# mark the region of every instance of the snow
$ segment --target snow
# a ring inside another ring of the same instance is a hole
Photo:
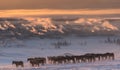
[[[100,62],[101,63],[98,62],[96,63],[86,63],[88,64],[84,63],[80,64],[75,64],[61,65],[47,65],[39,67],[28,67],[30,66],[23,68],[18,67],[20,68],[16,68],[15,66],[8,65],[1,68],[1,70],[120,70],[120,64],[113,64],[113,62],[105,63],[107,64]],[[6,67],[8,68],[5,68]]]
[[[14,38],[6,39],[0,39],[0,70],[120,70],[120,45],[115,43],[106,43],[105,40],[107,40],[108,36],[88,36],[83,37],[77,36],[69,36],[67,37],[62,37],[61,39],[57,39],[53,38],[54,39],[48,38],[46,38],[42,39],[33,37],[28,39],[22,39],[22,40]],[[120,22],[116,21],[117,22],[113,21],[111,22],[106,20],[107,19],[95,18],[79,18],[79,19],[75,21],[70,21],[54,23],[56,22],[50,19],[52,18],[23,18],[28,21],[21,21],[21,23],[23,27],[24,28],[31,31],[31,32],[40,34],[45,35],[43,34],[49,30],[53,31],[57,31],[56,30],[62,33],[64,33],[64,29],[67,29],[67,27],[71,28],[76,30],[85,29],[85,28],[92,31],[93,32],[95,32],[103,29],[104,30],[119,30],[120,28],[116,25]],[[99,61],[88,63],[64,64],[57,64],[59,65],[50,64],[47,62],[48,63],[43,66],[37,67],[31,67],[29,63],[27,62],[27,58],[34,57],[39,57],[56,56],[68,54],[69,55],[82,55],[88,53],[105,53],[107,52],[113,52],[115,55],[115,60],[107,60]],[[3,30],[10,27],[15,29],[16,28],[14,24],[17,22],[12,22],[6,21],[5,23],[1,22],[0,29]],[[15,60],[20,60],[24,61],[25,65],[24,69],[20,67],[16,68],[14,64],[13,66],[11,62]],[[66,41],[71,44],[67,46],[60,46],[60,48],[57,48],[52,44],[55,43],[59,41]],[[44,32],[42,33],[40,33],[35,27],[37,26],[40,25],[44,27],[44,28],[40,30]],[[112,39],[120,39],[120,37],[118,36],[109,36]],[[21,35],[22,34],[18,32],[18,34],[19,34]],[[106,21],[104,23],[103,20],[105,20]],[[82,27],[78,27],[81,26],[82,24]],[[71,26],[73,27],[68,27]],[[116,24],[113,24],[114,23]],[[89,27],[86,27],[87,26]]]
[[[64,40],[65,40],[72,43],[71,44],[70,46],[61,46],[61,48],[59,49],[56,48],[51,44],[54,43],[57,41],[61,41],[56,39],[43,39],[33,38],[25,40],[19,40],[15,39],[15,41],[12,41],[7,44],[6,47],[2,47],[1,45],[0,52],[0,69],[3,70],[120,70],[120,50],[120,46],[116,44],[105,43],[104,41],[108,38],[106,37],[66,37],[60,40]],[[69,64],[58,65],[46,64],[45,66],[35,67],[31,67],[27,61],[27,58],[32,57],[40,57],[53,56],[64,55],[65,53],[69,53],[75,55],[81,55],[87,53],[105,53],[107,52],[114,52],[115,54],[115,60],[111,61],[112,60],[101,61],[97,61],[93,63],[87,63]],[[23,60],[25,64],[25,66],[24,68],[18,67],[20,68],[17,68],[10,63],[14,60]],[[110,37],[113,38],[120,38],[118,37]],[[13,45],[10,47],[8,46]],[[83,43],[87,42],[86,43],[86,44]],[[23,46],[21,46],[21,45],[25,45]]]

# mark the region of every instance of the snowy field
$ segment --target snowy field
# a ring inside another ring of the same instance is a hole
[[[0,28],[1,32],[0,37],[0,70],[120,70],[120,23],[120,18],[118,17],[114,18],[108,17],[106,17],[102,15],[103,16],[99,17],[96,16],[92,18],[80,16],[79,17],[75,16],[71,17],[62,17],[55,16],[51,18],[51,16],[45,16],[41,18],[39,17],[34,18],[36,17],[29,18],[27,17],[22,19],[16,18],[1,18],[0,21]],[[37,67],[33,67],[27,62],[27,58],[39,57],[56,56],[75,55],[83,55],[87,53],[92,53],[96,54],[103,53],[114,53],[115,55],[115,60],[105,60],[92,62],[80,63],[72,64],[74,63],[64,64],[49,64],[48,62],[43,66]],[[16,66],[12,65],[12,61],[23,61],[24,63],[24,68],[20,67],[16,68]],[[63,42],[65,41],[70,44],[66,46],[55,46],[55,43],[59,42]],[[32,36],[37,35],[39,38],[42,34],[48,37],[47,39],[46,37],[42,39],[35,37],[27,37],[31,35]],[[87,36],[79,36],[82,35],[81,31],[85,32]],[[63,34],[68,34],[66,33],[70,33],[71,34],[67,36],[63,36]],[[57,39],[56,38],[59,34],[61,38]],[[112,33],[113,36],[107,36]],[[20,39],[14,38],[18,36]],[[29,38],[22,39],[24,38],[24,36]],[[55,38],[52,38],[52,36],[56,36]],[[101,34],[102,36],[98,35]],[[74,19],[78,18],[77,19],[77,20]],[[13,36],[12,38],[10,37]]]
[[[8,39],[3,42],[6,44],[0,44],[0,70],[120,70],[120,45],[115,43],[105,43],[105,39],[106,41],[108,37],[102,37],[96,36],[98,37],[70,37],[64,38],[57,40],[59,39],[41,39],[33,38],[25,40],[10,39],[10,40]],[[115,55],[115,60],[111,61],[113,60],[97,61],[92,63],[88,63],[70,64],[57,65],[49,64],[49,63],[43,66],[37,67],[31,67],[29,63],[27,62],[27,58],[34,57],[41,57],[54,56],[65,55],[65,53],[69,53],[73,55],[82,55],[88,53],[105,53],[108,52],[113,52]],[[71,43],[71,45],[67,46],[62,46],[59,48],[57,48],[52,44],[55,43],[58,41],[63,41],[65,40]],[[18,67],[20,68],[16,68],[12,63],[13,60],[20,60],[24,61],[25,65],[25,67],[24,68]],[[120,37],[110,37],[110,39],[117,39]]]

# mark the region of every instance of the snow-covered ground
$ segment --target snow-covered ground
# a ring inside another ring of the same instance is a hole
[[[120,70],[120,35],[120,19],[119,17],[115,18],[108,17],[104,18],[104,16],[102,17],[97,17],[89,18],[89,16],[85,17],[81,16],[77,17],[78,16],[74,17],[74,16],[70,18],[65,16],[65,17],[52,16],[47,16],[43,18],[39,17],[31,17],[15,18],[0,18],[0,70]],[[88,53],[108,53],[106,52],[114,53],[115,55],[115,60],[107,60],[99,61],[88,63],[65,64],[54,65],[47,62],[48,63],[43,66],[37,67],[31,67],[31,65],[27,62],[27,58],[35,57],[39,57],[56,56],[68,54],[77,55],[82,55]],[[15,65],[12,65],[12,61],[15,61],[13,60],[20,61],[18,60],[24,61],[25,66],[22,68],[20,67],[16,68]],[[67,41],[65,42],[71,43],[67,46],[63,46],[57,47],[53,44],[59,42],[57,41],[62,42]],[[36,38],[41,36],[42,35],[49,36],[51,37],[44,37],[42,38],[44,39]],[[113,42],[107,42],[105,41],[109,39]],[[74,18],[79,18],[76,20],[74,20]],[[111,34],[115,36],[111,36],[108,34]],[[71,34],[67,36],[67,34],[67,33]],[[87,34],[82,34],[82,33],[86,33]],[[62,35],[62,34],[66,34],[66,35]],[[36,36],[37,33],[37,37],[32,36]],[[57,35],[61,35],[60,36],[56,36]],[[117,43],[113,41],[117,41]],[[72,20],[73,20],[75,21],[71,21]],[[87,36],[82,36],[85,35]],[[31,37],[26,37],[29,36]],[[21,38],[16,38],[19,37]]]
[[[0,52],[0,70],[120,70],[120,50],[120,45],[113,43],[105,43],[105,39],[106,41],[108,37],[102,37],[99,36],[95,37],[68,37],[61,39],[43,39],[33,38],[25,40],[21,40],[13,39],[4,40],[4,43],[7,43],[3,46],[1,43]],[[69,64],[57,65],[47,64],[43,66],[37,67],[31,67],[29,63],[27,62],[27,58],[32,57],[38,57],[55,56],[64,55],[64,53],[69,53],[75,55],[81,55],[87,53],[105,53],[107,52],[113,52],[115,55],[115,60],[111,61],[112,60],[101,61],[97,61],[93,63],[85,63],[73,64]],[[59,48],[54,48],[56,47],[52,44],[55,43],[58,41],[63,41],[65,40],[71,43],[71,45],[67,46],[62,46]],[[16,68],[12,63],[13,60],[20,60],[24,61],[25,65],[25,67],[24,68],[18,67],[20,68]],[[109,37],[112,39],[118,38],[120,37]]]

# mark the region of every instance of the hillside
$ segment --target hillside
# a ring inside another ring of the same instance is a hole
[[[55,38],[65,36],[72,36],[70,35],[79,36],[95,36],[102,35],[100,36],[109,35],[114,35],[119,32],[119,28],[111,23],[110,21],[104,19],[96,18],[80,18],[76,19],[72,18],[59,18],[53,19],[52,17],[48,18],[36,18],[34,17],[30,18],[26,17],[28,18],[0,18],[0,37],[3,38],[9,37],[24,38],[34,37],[47,38],[45,37],[51,38]]]

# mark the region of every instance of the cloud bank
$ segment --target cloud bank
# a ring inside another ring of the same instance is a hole
[[[67,10],[60,10],[46,9],[40,9],[32,10],[28,10],[20,9],[22,10],[18,9],[20,10],[0,10],[0,17],[11,16],[31,16],[46,15],[61,15],[65,14],[72,15],[96,15],[111,14],[120,14],[120,9],[110,9],[96,10],[82,9]]]

